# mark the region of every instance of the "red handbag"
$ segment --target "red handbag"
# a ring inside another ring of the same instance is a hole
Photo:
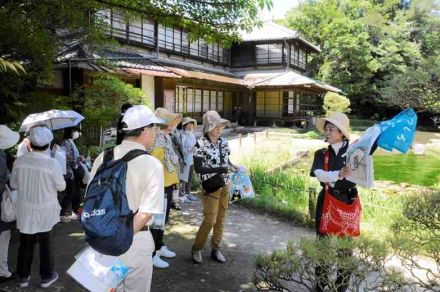
[[[356,237],[360,235],[360,222],[361,220],[362,208],[359,196],[358,195],[351,205],[345,203],[337,199],[329,193],[329,183],[325,183],[324,201],[320,224],[319,228],[319,232],[324,235],[333,235],[341,237]],[[328,149],[325,154],[324,166],[324,170],[328,172],[329,154]]]

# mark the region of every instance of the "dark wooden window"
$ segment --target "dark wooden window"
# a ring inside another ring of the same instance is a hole
[[[217,43],[209,44],[203,39],[201,39],[190,42],[188,33],[180,28],[176,27],[167,27],[163,25],[159,25],[157,29],[159,47],[171,51],[181,54],[193,56],[203,59],[209,60],[216,63],[228,64],[229,60],[230,50]],[[122,14],[111,9],[96,11],[96,18],[109,25],[110,29],[107,34],[126,42],[133,42],[147,45],[151,47],[156,45],[154,21],[147,17],[142,16],[137,19],[130,20],[130,22],[126,21]]]
[[[283,48],[282,44],[259,44],[257,45],[256,46],[256,60],[257,64],[262,64],[281,63],[282,61]]]
[[[296,67],[304,69],[306,68],[307,60],[307,56],[305,51],[292,44],[291,45],[291,49],[290,64]]]
[[[294,91],[283,91],[283,116],[293,116],[295,113],[295,106],[296,102],[295,93]]]

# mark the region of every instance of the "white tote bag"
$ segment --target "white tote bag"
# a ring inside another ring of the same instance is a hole
[[[2,195],[1,210],[1,220],[4,222],[12,222],[16,220],[16,208],[15,204],[16,202],[17,192],[15,191],[11,191],[7,184],[6,186],[5,184],[5,189]]]

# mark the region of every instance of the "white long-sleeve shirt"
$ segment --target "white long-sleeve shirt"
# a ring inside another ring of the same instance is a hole
[[[339,174],[339,170],[337,171],[325,171],[321,169],[317,169],[313,171],[317,179],[321,182],[326,183],[328,182],[333,187],[335,182],[340,179]],[[344,144],[344,142],[338,142],[340,143],[331,144],[331,146],[335,152],[336,156],[342,147]]]
[[[50,231],[57,222],[58,224],[60,217],[60,207],[57,196],[57,191],[63,191],[66,185],[61,168],[55,159],[51,158],[47,152],[33,151],[18,158],[15,163],[12,172],[10,182],[11,187],[18,190],[17,205],[17,227],[21,233],[32,234]]]

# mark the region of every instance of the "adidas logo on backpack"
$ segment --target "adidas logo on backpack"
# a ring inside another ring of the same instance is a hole
[[[134,213],[129,209],[126,193],[126,185],[127,163],[131,160],[148,152],[140,150],[132,150],[120,159],[114,160],[113,152],[113,148],[105,149],[103,162],[90,183],[86,191],[83,210],[81,217],[81,225],[85,233],[85,240],[95,250],[105,255],[118,256],[124,253],[130,248],[133,238],[133,221]]]

